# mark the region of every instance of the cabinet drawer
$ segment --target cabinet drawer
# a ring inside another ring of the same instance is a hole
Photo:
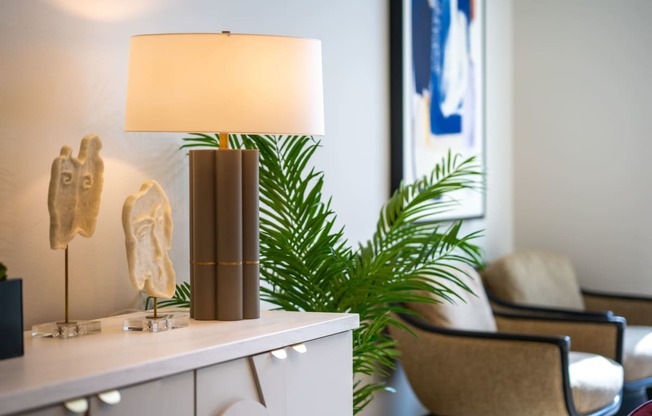
[[[181,415],[194,415],[193,371],[180,374],[131,386],[116,389],[119,394],[119,402],[112,404],[107,404],[99,398],[99,394],[84,398],[88,406],[88,411],[76,413],[93,416],[99,415],[103,416],[148,415],[157,416],[170,414]],[[77,414],[66,409],[65,403],[22,413],[18,416],[69,416]]]
[[[90,415],[114,416],[135,415],[150,415],[154,416],[167,415],[192,415],[194,411],[194,379],[192,370],[187,372],[140,384],[118,389],[121,397],[118,404],[108,404],[101,400],[98,395],[91,396],[90,404]]]

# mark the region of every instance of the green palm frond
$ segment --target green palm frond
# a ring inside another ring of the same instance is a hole
[[[431,174],[411,184],[401,184],[381,210],[374,234],[367,242],[354,249],[344,237],[343,230],[335,224],[336,215],[331,206],[331,201],[323,196],[324,174],[309,164],[320,143],[307,136],[290,136],[230,135],[229,140],[232,147],[258,148],[260,155],[260,235],[261,277],[267,284],[261,286],[262,299],[281,309],[295,311],[344,312],[359,313],[360,327],[353,331],[354,412],[358,414],[372,399],[374,393],[385,388],[383,384],[361,376],[384,376],[394,367],[398,354],[395,341],[386,332],[387,325],[404,326],[392,318],[394,312],[409,312],[401,305],[405,302],[438,302],[451,300],[458,296],[453,288],[469,290],[465,283],[453,274],[454,264],[481,265],[482,252],[473,242],[480,233],[463,234],[461,221],[449,223],[431,220],[433,214],[447,212],[458,204],[451,194],[459,190],[482,190],[482,174],[475,158],[464,158],[449,153],[434,169]],[[218,145],[218,136],[196,134],[184,140],[183,148]]]

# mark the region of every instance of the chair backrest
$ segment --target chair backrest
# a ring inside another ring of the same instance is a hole
[[[482,278],[489,291],[505,301],[529,305],[566,308],[581,310],[585,308],[574,270],[570,261],[567,257],[556,253],[531,251],[513,253],[498,259],[482,272]]]
[[[465,265],[456,265],[457,269],[449,266],[448,270],[453,277],[458,279],[470,289],[472,294],[449,280],[441,279],[436,282],[453,291],[457,296],[451,295],[451,301],[437,298],[443,302],[438,304],[416,303],[409,303],[408,307],[422,315],[432,325],[448,328],[466,330],[492,332],[496,332],[496,323],[480,277],[475,270]]]

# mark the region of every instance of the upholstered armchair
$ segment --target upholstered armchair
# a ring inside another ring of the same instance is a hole
[[[623,362],[625,377],[622,415],[647,400],[646,389],[652,386],[652,298],[597,293],[581,289],[570,261],[567,257],[557,253],[528,251],[510,254],[495,261],[482,272],[482,277],[492,304],[499,310],[516,310],[546,315],[583,316],[622,316],[628,319],[624,337]]]
[[[526,415],[612,415],[618,411],[624,371],[617,362],[621,349],[623,320],[619,318],[579,317],[575,319],[519,316],[493,313],[477,272],[465,268],[463,273],[459,271],[454,272],[475,294],[464,291],[448,282],[441,283],[453,288],[461,296],[453,303],[403,305],[413,314],[400,314],[397,318],[406,328],[391,327],[390,332],[397,341],[401,362],[410,383],[419,400],[435,415],[521,416]],[[580,348],[585,352],[570,351],[570,338]]]

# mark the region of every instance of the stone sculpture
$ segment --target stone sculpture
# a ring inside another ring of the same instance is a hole
[[[175,274],[172,262],[168,255],[172,240],[173,224],[171,214],[171,208],[166,194],[157,182],[152,179],[143,184],[138,192],[129,196],[123,206],[122,220],[125,237],[129,274],[133,284],[139,290],[144,289],[149,296],[169,298],[174,294],[176,285]]]
[[[95,231],[103,184],[104,163],[99,154],[102,144],[98,136],[94,135],[87,135],[82,140],[77,158],[72,156],[72,149],[68,146],[63,146],[58,157],[53,162],[51,170],[48,199],[48,206],[50,217],[50,245],[52,249],[65,249],[74,236],[78,233],[85,237],[91,237]]]

